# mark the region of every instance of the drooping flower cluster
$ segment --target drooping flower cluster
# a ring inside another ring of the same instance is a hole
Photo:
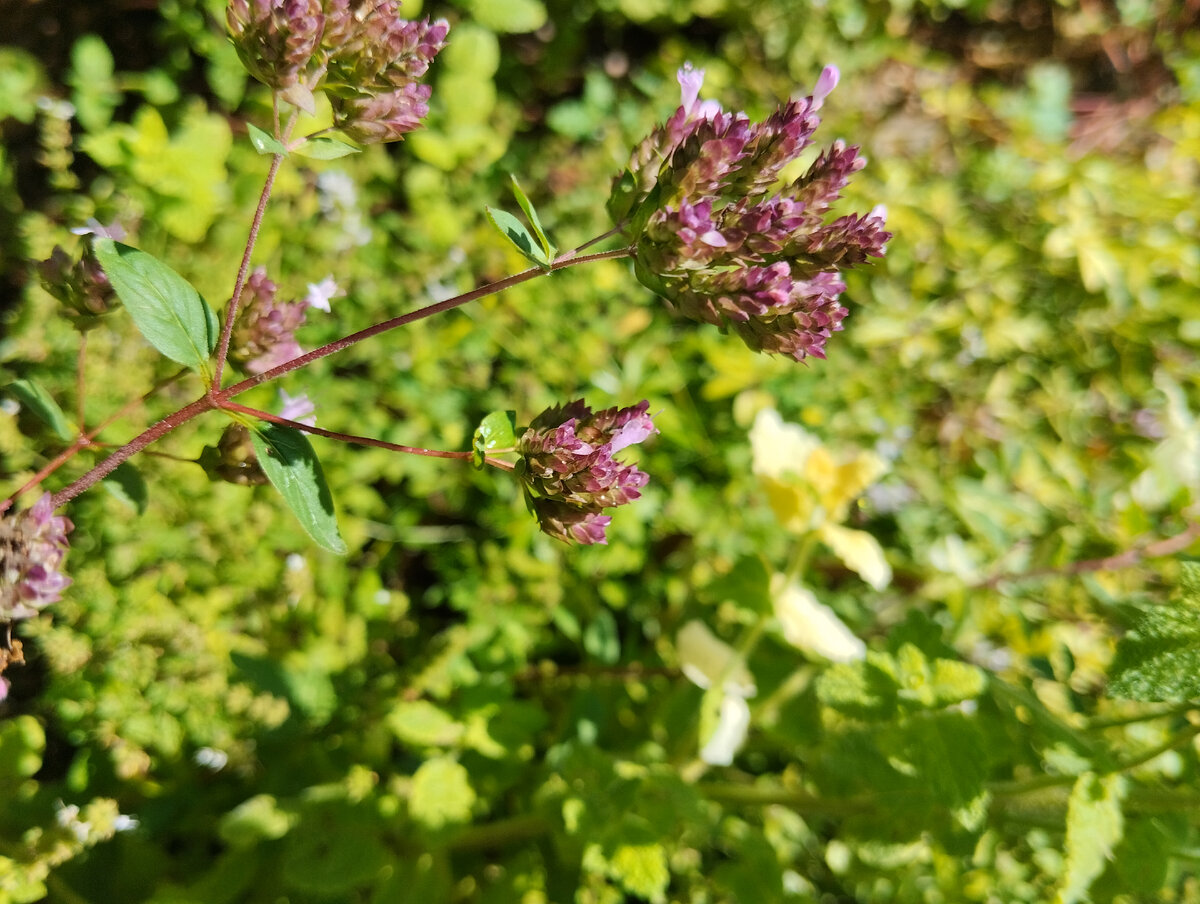
[[[67,534],[74,528],[68,517],[54,515],[50,495],[45,493],[31,508],[16,513],[0,516],[0,622],[9,622],[32,617],[41,609],[59,600],[62,592],[72,581],[60,570],[68,548]]]
[[[640,497],[640,490],[648,481],[648,476],[636,467],[615,461],[614,454],[658,432],[648,412],[648,400],[627,408],[613,408],[594,413],[582,399],[541,413],[521,436],[517,447],[523,458],[522,478],[530,505],[544,532],[563,541],[583,544],[606,543],[605,531],[612,518],[602,513],[603,509],[620,506]]]
[[[324,89],[333,107],[336,127],[360,143],[389,142],[416,128],[428,112],[429,86],[419,83],[434,57],[444,46],[449,27],[445,20],[413,22],[399,18],[400,0],[229,0],[226,19],[230,36],[249,72],[294,105],[311,112],[314,108],[313,93]]]
[[[231,357],[238,361],[252,374],[259,374],[302,355],[304,351],[295,338],[295,330],[305,323],[307,308],[314,307],[328,311],[328,299],[337,293],[336,283],[319,293],[310,292],[304,299],[284,303],[277,299],[278,285],[267,277],[265,268],[259,266],[250,274],[242,293],[242,307],[233,333]]]
[[[885,229],[886,210],[879,206],[866,215],[852,214],[826,222],[827,214],[851,176],[866,164],[856,148],[839,141],[821,153],[804,175],[774,191],[783,169],[808,147],[820,122],[818,112],[839,78],[834,66],[824,69],[811,96],[786,104],[763,122],[751,122],[747,114],[724,112],[715,103],[698,101],[704,72],[688,66],[678,72],[683,102],[668,121],[638,145],[625,172],[616,180],[608,210],[636,243],[636,271],[639,279],[686,317],[733,330],[753,349],[795,358],[824,357],[825,342],[847,313],[837,300],[846,287],[838,271],[883,255],[890,234]]]

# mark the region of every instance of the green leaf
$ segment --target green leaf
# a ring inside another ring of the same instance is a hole
[[[543,249],[546,260],[553,260],[557,250],[554,245],[550,243],[538,216],[535,208],[519,184],[515,176],[510,175],[515,198],[528,219]]]
[[[15,787],[19,780],[32,777],[41,768],[45,746],[45,732],[37,720],[28,714],[8,718],[0,724],[0,776],[7,787]]]
[[[547,12],[543,3],[538,0],[468,0],[472,20],[477,23],[497,32],[518,34],[536,31],[544,25],[547,19]]]
[[[1074,904],[1088,899],[1088,891],[1092,883],[1104,870],[1113,848],[1122,838],[1124,825],[1121,804],[1126,788],[1125,779],[1119,775],[1100,776],[1089,772],[1080,776],[1076,781],[1068,801],[1066,833],[1066,860],[1062,884],[1055,899],[1055,904]]]
[[[307,437],[299,431],[273,424],[253,426],[250,434],[260,465],[270,481],[281,494],[309,536],[324,549],[339,555],[345,555],[347,548],[338,531],[332,500],[320,463]]]
[[[127,461],[120,465],[103,480],[102,486],[115,498],[127,505],[139,515],[143,514],[148,504],[149,493],[147,483],[138,468]]]
[[[118,295],[141,333],[155,348],[174,361],[207,374],[207,360],[216,346],[219,330],[216,315],[192,285],[172,269],[149,254],[107,238],[97,238],[93,244],[96,256]]]
[[[401,742],[414,747],[438,747],[455,745],[461,738],[465,727],[443,710],[428,701],[417,700],[398,702],[385,718],[387,726]]]
[[[1200,563],[1184,562],[1179,598],[1167,604],[1142,610],[1130,631],[1119,641],[1111,670],[1108,692],[1111,696],[1144,701],[1180,702],[1200,696]]]
[[[741,608],[757,614],[771,613],[773,609],[772,596],[770,590],[771,576],[761,556],[747,555],[737,560],[732,569],[709,584],[701,593],[703,599],[717,605],[730,601]]]
[[[217,834],[223,842],[235,848],[247,848],[255,846],[262,841],[283,838],[297,821],[297,815],[280,808],[274,796],[267,794],[258,794],[248,799],[221,817],[217,826]]]
[[[32,380],[22,379],[11,383],[7,388],[16,399],[47,425],[63,442],[71,442],[74,437],[74,432],[64,413],[58,404],[41,385]]]
[[[327,137],[309,138],[306,142],[295,148],[295,153],[311,159],[328,160],[337,159],[354,154],[361,153],[361,149],[348,143]]]
[[[546,267],[549,263],[549,259],[545,257],[545,252],[539,247],[535,247],[534,239],[525,226],[512,215],[505,211],[489,207],[484,208],[489,221],[523,256],[539,266]]]
[[[260,155],[287,155],[288,151],[286,147],[282,142],[263,130],[251,123],[247,123],[248,135],[253,146]]]
[[[413,775],[409,803],[409,812],[413,819],[427,828],[436,830],[451,824],[465,823],[470,820],[476,794],[470,783],[468,771],[459,763],[447,757],[437,757],[424,762]]]
[[[608,609],[600,609],[588,624],[583,633],[583,645],[586,652],[604,664],[614,664],[620,660],[620,639],[615,618]]]
[[[493,411],[483,418],[473,435],[473,462],[477,468],[483,468],[485,455],[491,451],[512,449],[516,444],[514,411]]]
[[[281,864],[282,875],[286,884],[319,899],[358,900],[350,892],[356,887],[372,884],[393,858],[381,843],[378,832],[372,827],[347,821],[341,814],[314,813],[310,815],[300,827],[288,836]]]

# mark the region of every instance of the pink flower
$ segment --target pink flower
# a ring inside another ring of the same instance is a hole
[[[544,532],[565,541],[585,544],[606,543],[605,531],[612,518],[601,514],[603,509],[624,505],[640,497],[640,490],[650,478],[635,466],[620,463],[612,456],[658,432],[648,412],[648,400],[628,408],[613,408],[594,413],[580,399],[565,406],[551,408],[539,415],[520,438],[517,447],[524,457],[523,479],[528,500]]]
[[[69,518],[54,515],[48,492],[29,509],[0,518],[0,621],[13,621],[32,617],[41,609],[59,600],[63,591],[71,584],[71,579],[60,570],[69,545],[67,534],[74,528]]]

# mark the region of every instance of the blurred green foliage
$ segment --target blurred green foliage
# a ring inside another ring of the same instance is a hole
[[[1053,0],[769,0],[744,4],[707,0],[405,3],[405,13],[451,17],[451,43],[433,67],[429,126],[398,146],[331,161],[288,158],[254,256],[294,296],[332,272],[349,294],[300,333],[307,347],[522,269],[525,262],[486,221],[485,206],[509,208],[515,172],[557,246],[569,249],[605,231],[604,198],[630,147],[678,103],[673,72],[687,59],[708,70],[704,95],[758,116],[811,85],[827,61],[843,70],[817,139],[861,142],[871,162],[850,188],[854,209],[885,202],[894,236],[885,262],[851,276],[846,327],[810,365],[753,357],[737,340],[672,320],[618,262],[568,270],[349,349],[283,381],[314,398],[321,426],[412,445],[464,450],[487,412],[513,410],[517,421],[582,395],[596,408],[649,398],[661,433],[640,455],[653,480],[642,500],[616,513],[607,548],[568,549],[539,534],[514,483],[495,471],[316,440],[350,554],[340,559],[317,549],[270,488],[212,483],[194,462],[226,425],[216,414],[194,421],[72,505],[71,592],[45,616],[18,626],[26,657],[0,710],[0,900],[195,902],[685,902],[1198,901],[1195,578],[1171,559],[1136,558],[1105,569],[1087,563],[1187,530],[1200,484],[1200,242],[1200,50],[1193,7],[1162,0],[1078,4]],[[164,388],[108,425],[99,439],[118,444],[197,395],[118,312],[88,334],[86,380],[75,382],[79,338],[30,269],[89,218],[122,223],[134,244],[170,264],[218,309],[228,296],[267,164],[246,139],[247,123],[270,123],[270,96],[242,73],[223,35],[221,0],[165,0],[118,27],[104,4],[56,3],[62,29],[36,47],[50,4],[26,4],[0,55],[0,315],[0,471],[8,495],[68,445],[60,429],[80,406],[93,426],[159,382]],[[894,579],[877,592],[827,550],[811,551],[779,524],[751,465],[750,424],[772,406],[836,451],[872,450],[889,468],[846,517],[884,548]],[[680,674],[675,634],[692,619],[751,652],[751,734],[728,768],[699,762],[701,691]],[[811,591],[870,646],[865,660],[834,665],[797,651],[763,610],[764,581],[799,560]],[[47,483],[80,475],[105,450],[85,449]],[[273,386],[245,402],[274,409]]]

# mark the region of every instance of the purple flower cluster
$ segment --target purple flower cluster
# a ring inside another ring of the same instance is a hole
[[[307,309],[314,306],[328,311],[327,302],[324,307],[314,302],[312,292],[305,299],[289,302],[277,301],[278,286],[267,277],[265,268],[257,267],[249,277],[243,290],[240,313],[233,333],[231,357],[240,362],[249,373],[259,374],[289,361],[305,353],[294,336],[296,329],[305,323]]]
[[[351,138],[364,144],[401,140],[404,133],[414,130],[427,113],[431,88],[418,82],[444,44],[449,28],[445,20],[413,22],[399,18],[400,0],[229,0],[226,17],[229,33],[248,71],[294,105],[311,112],[314,108],[313,94],[318,89],[326,91],[333,107],[335,125]]]
[[[602,513],[603,509],[623,505],[640,497],[640,490],[648,481],[648,476],[635,466],[620,463],[612,456],[658,432],[648,412],[648,400],[627,408],[613,408],[594,413],[582,399],[541,413],[519,439],[518,450],[523,456],[522,476],[528,500],[544,532],[563,541],[583,544],[606,543],[605,531],[612,518]]]
[[[54,515],[50,495],[46,493],[29,509],[0,518],[0,622],[10,622],[31,617],[44,607],[59,600],[62,592],[72,580],[60,570],[69,545],[67,535],[74,527],[68,518]]]
[[[885,229],[886,210],[881,206],[864,215],[854,214],[827,221],[827,214],[851,176],[866,164],[856,148],[839,141],[820,154],[805,174],[775,190],[783,169],[809,147],[820,120],[818,111],[838,80],[836,67],[824,69],[811,96],[789,102],[761,123],[698,99],[704,72],[688,66],[678,72],[683,102],[669,120],[641,143],[614,187],[608,210],[635,239],[637,276],[684,316],[735,331],[753,349],[795,358],[824,357],[824,344],[848,312],[837,301],[845,286],[838,271],[883,255],[890,234]]]

